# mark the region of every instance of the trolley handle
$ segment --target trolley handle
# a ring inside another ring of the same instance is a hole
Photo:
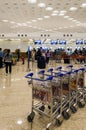
[[[45,70],[42,70],[37,73],[39,74],[44,74],[45,72]]]
[[[68,75],[69,75],[73,72],[68,71],[70,72],[65,73]]]
[[[33,80],[40,81],[44,81],[42,82],[48,81],[53,79],[53,76],[49,76],[45,79],[33,78],[31,79]]]
[[[33,76],[33,72],[29,73],[24,77],[27,78],[31,78]]]
[[[54,79],[53,78],[53,76],[49,76],[45,79],[33,78],[32,75],[33,77],[33,73],[30,73],[26,75],[25,78],[28,78],[34,80],[41,81],[45,82],[46,81]]]
[[[60,67],[57,67],[56,70],[60,70],[62,72],[66,72],[68,71],[62,70],[62,69],[61,65]]]
[[[49,68],[47,72],[52,72],[53,70],[53,68],[50,68],[50,70]]]
[[[85,71],[85,68],[81,68],[78,70]]]
[[[71,68],[72,70],[73,66],[74,65],[70,65],[65,68]]]
[[[80,70],[78,69],[77,69],[72,72],[76,73]]]
[[[62,66],[60,66],[55,69],[57,70],[61,70],[62,68]]]
[[[66,74],[60,73],[56,76],[62,77]]]

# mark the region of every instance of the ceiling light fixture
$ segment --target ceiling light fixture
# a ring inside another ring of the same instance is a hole
[[[64,18],[69,18],[69,16],[64,16]]]
[[[55,13],[50,14],[53,16],[57,16],[57,14]]]
[[[80,6],[84,8],[86,7],[86,3],[84,3]]]
[[[45,7],[45,3],[39,3],[38,6],[42,8]]]
[[[49,18],[51,16],[44,16],[44,18]]]
[[[65,10],[61,10],[60,13],[64,14],[68,11]]]
[[[32,22],[28,21],[25,23],[29,24]]]
[[[8,22],[8,20],[1,20],[4,22]]]
[[[37,20],[32,20],[32,22],[37,22]]]
[[[76,7],[72,7],[68,10],[72,11],[76,11],[78,9]]]
[[[64,16],[64,13],[60,13],[59,16]]]
[[[54,9],[52,7],[48,7],[47,6],[46,10],[50,11]]]
[[[68,18],[68,20],[73,20],[73,18]]]
[[[76,22],[78,21],[74,19],[71,21]]]
[[[53,13],[59,13],[59,11],[58,10],[54,10]]]
[[[28,2],[33,4],[37,2],[37,0],[28,0]]]
[[[11,25],[12,24],[16,23],[14,21],[10,21]]]
[[[39,20],[43,20],[43,18],[36,18]]]

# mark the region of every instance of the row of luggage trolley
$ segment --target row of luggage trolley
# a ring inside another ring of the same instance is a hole
[[[55,68],[49,68],[47,71],[43,70],[39,71],[37,75],[39,76],[37,77],[35,77],[33,72],[28,73],[28,74],[24,77],[28,79],[28,84],[31,84],[32,88],[32,109],[30,113],[28,114],[27,119],[29,122],[33,122],[35,116],[35,112],[36,112],[42,116],[46,116],[47,119],[48,117],[48,121],[46,126],[46,130],[54,130],[52,129],[56,126],[60,126],[65,118],[65,120],[67,120],[69,119],[72,113],[76,113],[78,109],[78,108],[82,108],[85,106],[86,102],[86,92],[85,81],[85,77],[86,65],[83,65],[85,66],[78,69],[74,69],[73,65],[68,65],[66,71],[62,69],[62,66]]]

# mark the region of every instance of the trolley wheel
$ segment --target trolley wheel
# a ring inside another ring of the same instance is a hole
[[[62,113],[62,114],[64,118],[64,119],[68,120],[70,118],[70,114],[71,113],[67,112],[67,110],[64,110]]]
[[[70,108],[73,113],[76,113],[77,111],[77,110],[76,106],[73,106],[73,104]]]
[[[86,102],[86,95],[84,98],[85,104]]]
[[[44,111],[45,110],[45,106],[43,104],[40,108],[39,106],[39,110]]]
[[[36,113],[32,111],[27,117],[28,122],[32,122],[34,118],[35,114]]]
[[[56,120],[55,125],[60,126],[61,126],[61,125],[63,121],[63,118],[61,114],[60,116],[56,118]]]
[[[48,123],[47,128],[46,126],[46,130],[53,130],[53,126],[52,123]]]
[[[85,107],[85,103],[84,100],[80,100],[82,101],[78,101],[78,105],[80,109],[81,108]]]
[[[48,107],[49,111],[51,108],[51,106],[49,104]]]

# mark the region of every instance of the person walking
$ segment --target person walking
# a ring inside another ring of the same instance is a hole
[[[12,55],[10,51],[10,49],[8,49],[7,52],[4,57],[5,65],[6,76],[9,72],[11,75],[12,69]]]
[[[1,47],[0,49],[0,68],[4,67],[3,66],[3,52]]]

